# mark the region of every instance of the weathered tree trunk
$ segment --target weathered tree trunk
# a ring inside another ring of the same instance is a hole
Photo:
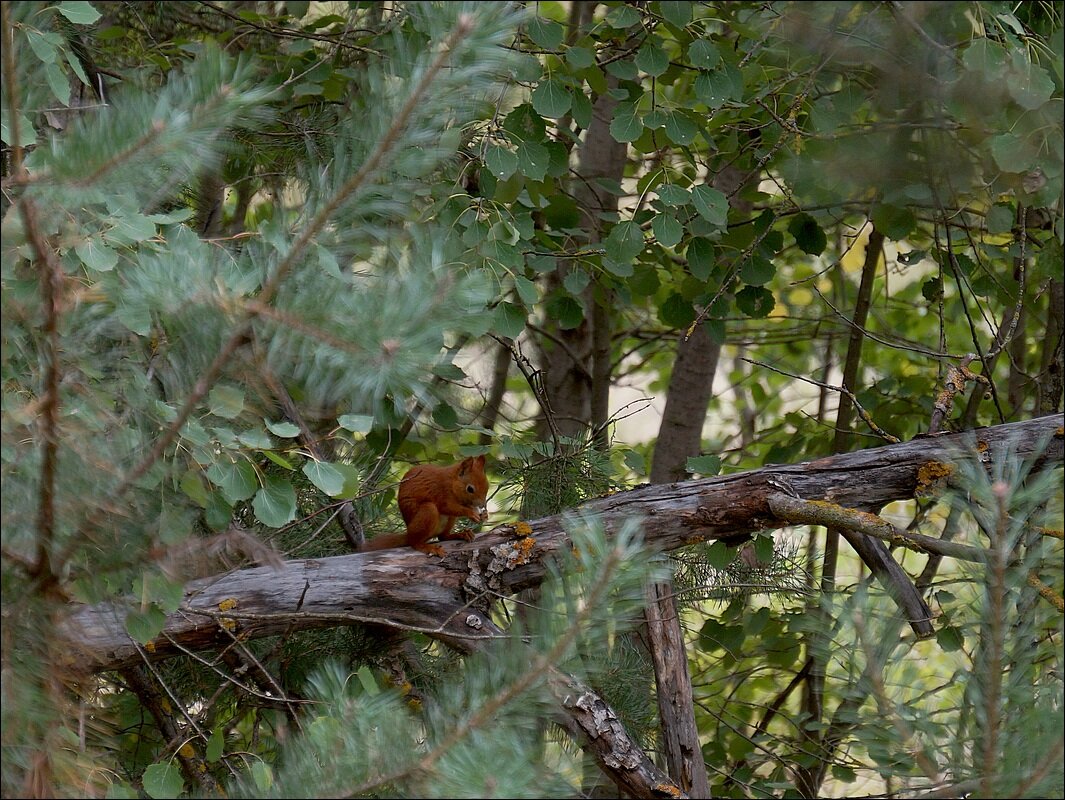
[[[610,300],[606,289],[593,280],[580,295],[585,317],[576,328],[563,329],[553,320],[545,320],[546,335],[538,339],[544,378],[544,386],[561,433],[567,436],[582,436],[597,421],[594,417],[605,417],[610,383]],[[616,182],[621,180],[627,155],[626,145],[615,141],[608,130],[618,101],[608,92],[597,97],[593,105],[593,119],[579,148],[578,180],[574,182],[573,193],[578,208],[583,215],[582,226],[585,232],[579,246],[600,240],[603,226],[602,213],[616,211],[618,198],[596,182],[601,178]],[[547,291],[559,290],[565,277],[574,265],[562,259],[557,270],[548,276]],[[617,80],[611,76],[607,87],[615,88]],[[546,438],[546,431],[541,430],[541,438]]]
[[[58,629],[71,670],[85,672],[124,669],[194,651],[225,648],[234,642],[305,629],[357,624],[378,624],[401,630],[420,631],[467,652],[498,636],[489,618],[471,602],[487,592],[504,597],[543,581],[548,560],[572,545],[561,514],[529,522],[533,535],[516,540],[513,526],[504,525],[470,543],[446,543],[442,560],[406,548],[327,558],[284,562],[281,567],[258,567],[193,581],[186,586],[182,607],[168,617],[162,633],[144,647],[132,641],[125,630],[124,616],[138,604],[72,605]],[[775,466],[738,474],[665,485],[648,485],[588,502],[583,509],[598,516],[610,534],[637,516],[645,518],[644,537],[653,548],[667,550],[705,539],[744,540],[752,531],[785,526],[769,505],[773,499],[789,495],[810,500],[828,499],[844,507],[879,506],[934,489],[920,475],[929,464],[946,465],[945,474],[960,460],[992,461],[1003,456],[1030,460],[1037,471],[1059,467],[1065,460],[1065,417],[1057,414],[1028,421],[839,455],[792,466]],[[598,764],[624,790],[639,797],[683,796],[683,792],[639,755],[602,700],[564,676],[553,683],[569,722],[594,740]]]
[[[1036,413],[1045,414],[1057,411],[1061,408],[1065,375],[1065,340],[1062,335],[1065,330],[1065,281],[1052,279],[1049,288],[1046,333],[1041,354]]]
[[[694,703],[686,650],[675,602],[672,581],[664,581],[648,586],[645,592],[648,647],[654,666],[659,715],[667,766],[671,776],[694,797],[710,797],[710,791],[694,714]],[[705,325],[699,324],[687,339],[680,339],[667,394],[650,476],[653,484],[679,481],[686,477],[686,460],[701,451],[701,436],[721,348],[721,344],[711,340]]]
[[[141,654],[124,630],[125,607],[113,604],[73,605],[61,627],[72,667],[93,671],[118,669],[182,654],[182,647],[196,650],[228,645],[233,639],[221,620],[232,619],[242,637],[250,639],[298,629],[370,623],[426,632],[439,637],[484,638],[483,634],[447,616],[468,601],[463,589],[481,580],[503,596],[540,583],[546,575],[545,561],[571,544],[560,514],[530,522],[533,546],[526,560],[514,563],[515,544],[513,526],[503,525],[471,542],[444,543],[445,557],[440,560],[406,548],[284,563],[283,568],[258,567],[189,582],[181,609],[168,617],[164,630]],[[807,500],[829,499],[844,507],[880,506],[931,489],[917,472],[931,463],[950,465],[964,459],[987,463],[1004,456],[1034,460],[1034,468],[1047,469],[1062,465],[1065,417],[1056,414],[1036,419],[827,457],[818,460],[672,484],[642,486],[585,503],[583,511],[598,515],[608,532],[616,531],[634,517],[643,517],[646,542],[660,552],[709,539],[744,540],[751,532],[785,525],[769,508],[768,497],[782,491]]]
[[[701,437],[722,345],[711,340],[705,325],[697,325],[688,339],[681,338],[677,346],[677,353],[666,396],[666,402],[655,448],[650,478],[652,483],[665,483],[683,480],[687,477],[686,462],[688,457],[698,455],[701,450]]]

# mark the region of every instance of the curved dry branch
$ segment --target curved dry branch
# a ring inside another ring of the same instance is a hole
[[[102,671],[129,668],[144,659],[159,660],[189,651],[224,648],[233,642],[310,628],[369,623],[428,634],[468,653],[503,635],[482,610],[490,600],[539,584],[547,575],[546,562],[572,544],[567,529],[573,516],[557,515],[518,525],[503,525],[469,543],[447,542],[441,560],[407,548],[297,561],[236,571],[188,583],[181,608],[169,617],[161,634],[142,648],[124,630],[127,607],[113,603],[72,607],[60,627],[70,667],[76,671]],[[935,489],[934,480],[949,480],[960,460],[976,458],[985,463],[1004,456],[1033,460],[1036,469],[1052,469],[1063,464],[1062,414],[950,436],[929,438],[802,463],[680,483],[649,485],[590,501],[581,510],[595,515],[610,533],[635,517],[642,517],[645,540],[661,551],[708,539],[745,540],[752,532],[793,524],[773,512],[770,501],[784,495],[860,508],[877,507]],[[556,671],[550,678],[565,726],[583,739],[605,772],[634,797],[685,796],[642,753],[601,698],[574,679]],[[891,570],[876,573],[913,620],[914,609],[899,598],[899,592],[920,595],[878,539],[848,529],[848,540],[857,545],[877,544]]]
[[[152,659],[178,655],[177,644],[192,650],[226,646],[232,639],[223,626],[248,639],[306,628],[372,623],[425,633],[443,639],[486,638],[483,627],[469,628],[456,608],[467,608],[475,616],[475,603],[486,597],[506,596],[540,583],[546,575],[545,561],[571,544],[566,525],[573,515],[560,515],[527,522],[529,536],[516,536],[515,525],[503,525],[471,542],[447,542],[442,560],[406,548],[318,559],[287,561],[281,566],[252,568],[189,582],[181,609],[169,616],[164,631],[146,647]],[[754,531],[784,527],[790,522],[775,515],[768,502],[778,492],[808,500],[825,500],[852,508],[877,507],[935,489],[931,479],[949,480],[959,461],[975,454],[985,463],[1009,453],[1018,458],[1035,460],[1036,468],[1054,468],[1064,463],[1062,413],[967,433],[923,439],[791,465],[773,466],[737,474],[670,484],[649,485],[590,501],[580,511],[596,515],[609,533],[634,517],[642,517],[646,542],[663,551],[706,540],[742,541]],[[124,627],[125,608],[115,604],[72,607],[62,626],[72,668],[90,671],[121,669],[142,662]],[[873,540],[855,532],[856,539]]]

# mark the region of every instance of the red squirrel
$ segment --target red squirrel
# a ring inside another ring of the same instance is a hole
[[[481,523],[488,518],[486,503],[488,484],[484,468],[486,456],[480,455],[446,467],[423,465],[410,469],[401,480],[398,496],[398,504],[406,526],[406,533],[379,536],[369,541],[361,548],[360,552],[407,546],[428,554],[443,556],[444,552],[439,545],[427,543],[433,536],[443,540],[459,539],[472,542],[474,535],[469,529],[452,533],[452,527],[461,516]]]

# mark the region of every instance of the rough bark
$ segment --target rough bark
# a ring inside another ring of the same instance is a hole
[[[1065,378],[1065,348],[1063,348],[1063,331],[1065,331],[1065,281],[1052,279],[1049,285],[1047,322],[1040,362],[1039,387],[1036,413],[1044,414],[1057,411],[1061,408],[1063,393],[1063,378]]]
[[[609,296],[596,297],[597,282],[593,281],[582,293],[581,300],[584,310],[584,319],[576,328],[562,329],[552,320],[545,320],[545,328],[550,335],[538,338],[544,377],[544,386],[561,433],[567,436],[582,436],[593,422],[593,407],[597,416],[603,416],[609,391],[610,337]],[[585,232],[579,245],[583,246],[601,239],[603,222],[601,214],[617,210],[618,198],[600,186],[597,179],[621,181],[627,153],[626,145],[615,141],[608,130],[618,101],[607,91],[593,102],[593,119],[579,148],[578,180],[573,185],[573,196],[583,215],[581,225]],[[548,280],[548,292],[558,290],[572,265],[563,259]],[[616,87],[616,77],[608,80],[608,88]]]
[[[650,478],[653,483],[674,482],[686,478],[686,459],[701,452],[701,437],[721,349],[720,343],[712,341],[705,325],[698,325],[686,340],[682,337],[677,346],[677,353],[666,396],[666,402],[655,448]]]
[[[546,561],[571,543],[560,515],[530,521],[532,546],[515,537],[513,525],[503,525],[469,543],[444,543],[446,555],[440,560],[406,548],[317,559],[287,561],[282,568],[258,567],[189,582],[181,609],[169,616],[163,632],[144,650],[151,661],[178,655],[181,647],[196,650],[228,645],[233,637],[219,627],[223,620],[248,639],[301,629],[371,622],[421,631],[443,638],[486,638],[454,611],[485,591],[508,595],[543,581]],[[827,457],[818,460],[672,484],[647,485],[591,501],[581,508],[599,517],[609,533],[636,517],[643,517],[646,542],[661,551],[707,539],[743,540],[753,531],[778,528],[787,524],[771,512],[768,498],[779,491],[808,500],[826,499],[845,507],[881,506],[931,488],[918,472],[975,458],[986,464],[1005,455],[1034,461],[1035,468],[1046,469],[1062,465],[1065,416],[1057,415]],[[118,669],[143,663],[137,648],[124,631],[125,608],[108,604],[72,606],[60,629],[73,667],[94,671]]]
[[[442,560],[406,548],[361,554],[284,562],[283,566],[247,569],[189,582],[180,610],[169,616],[162,633],[143,647],[130,640],[123,622],[129,606],[110,603],[72,607],[58,628],[72,670],[85,672],[124,669],[191,651],[224,648],[236,637],[243,640],[304,629],[368,623],[424,632],[463,651],[474,649],[499,635],[488,617],[475,606],[482,597],[508,595],[543,581],[549,559],[572,545],[561,515],[530,521],[532,536],[516,538],[513,525],[504,525],[470,543],[448,543]],[[584,510],[599,516],[608,532],[614,532],[635,516],[643,516],[645,537],[654,548],[667,550],[705,539],[742,540],[753,531],[786,525],[770,508],[770,498],[782,493],[807,499],[827,499],[843,507],[882,505],[930,489],[920,469],[976,457],[985,463],[1003,455],[1032,460],[1034,469],[1058,468],[1065,459],[1065,417],[1057,415],[960,434],[918,440],[789,466],[776,466],[728,476],[638,488],[591,501]],[[638,797],[685,796],[642,755],[600,697],[568,676],[552,675],[551,680],[569,728],[580,730],[602,769],[625,791]]]
[[[645,590],[646,607],[645,612],[646,625],[654,668],[662,743],[669,775],[689,795],[696,798],[712,797],[694,712],[694,699],[683,632],[678,616],[672,581],[649,584]]]
[[[693,695],[684,641],[674,600],[672,582],[666,581],[648,586],[645,591],[648,646],[654,666],[659,715],[667,766],[670,774],[682,787],[696,797],[710,797],[710,790],[694,716]],[[686,476],[686,459],[701,452],[701,436],[721,348],[721,344],[711,340],[705,325],[697,325],[689,338],[679,340],[650,477],[653,484],[677,481]]]

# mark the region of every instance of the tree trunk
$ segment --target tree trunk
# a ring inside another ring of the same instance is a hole
[[[1065,328],[1065,280],[1051,279],[1049,288],[1046,333],[1041,354],[1036,413],[1045,414],[1058,411],[1061,407],[1063,395],[1063,377],[1065,377],[1065,349],[1063,345],[1063,332]]]
[[[650,478],[652,483],[665,483],[683,480],[687,477],[686,462],[688,457],[698,455],[701,450],[701,438],[722,344],[711,340],[705,325],[698,325],[687,339],[681,338],[677,347],[677,353],[666,396],[666,402],[655,448]]]
[[[594,279],[582,293],[580,300],[584,310],[583,320],[575,328],[563,329],[553,320],[545,320],[546,335],[538,339],[544,378],[544,385],[561,434],[579,438],[599,416],[605,422],[610,380],[610,298],[605,286]],[[618,198],[596,182],[601,178],[616,182],[621,180],[627,156],[627,145],[615,141],[608,130],[618,101],[607,91],[594,101],[592,121],[579,148],[578,180],[574,182],[573,193],[578,208],[584,215],[582,226],[585,232],[577,244],[581,246],[601,240],[603,224],[602,214],[617,210]],[[574,266],[563,258],[556,271],[548,275],[547,292],[563,291],[563,280]],[[611,76],[607,88],[616,88],[617,80]],[[546,427],[541,425],[540,438],[547,439]]]

